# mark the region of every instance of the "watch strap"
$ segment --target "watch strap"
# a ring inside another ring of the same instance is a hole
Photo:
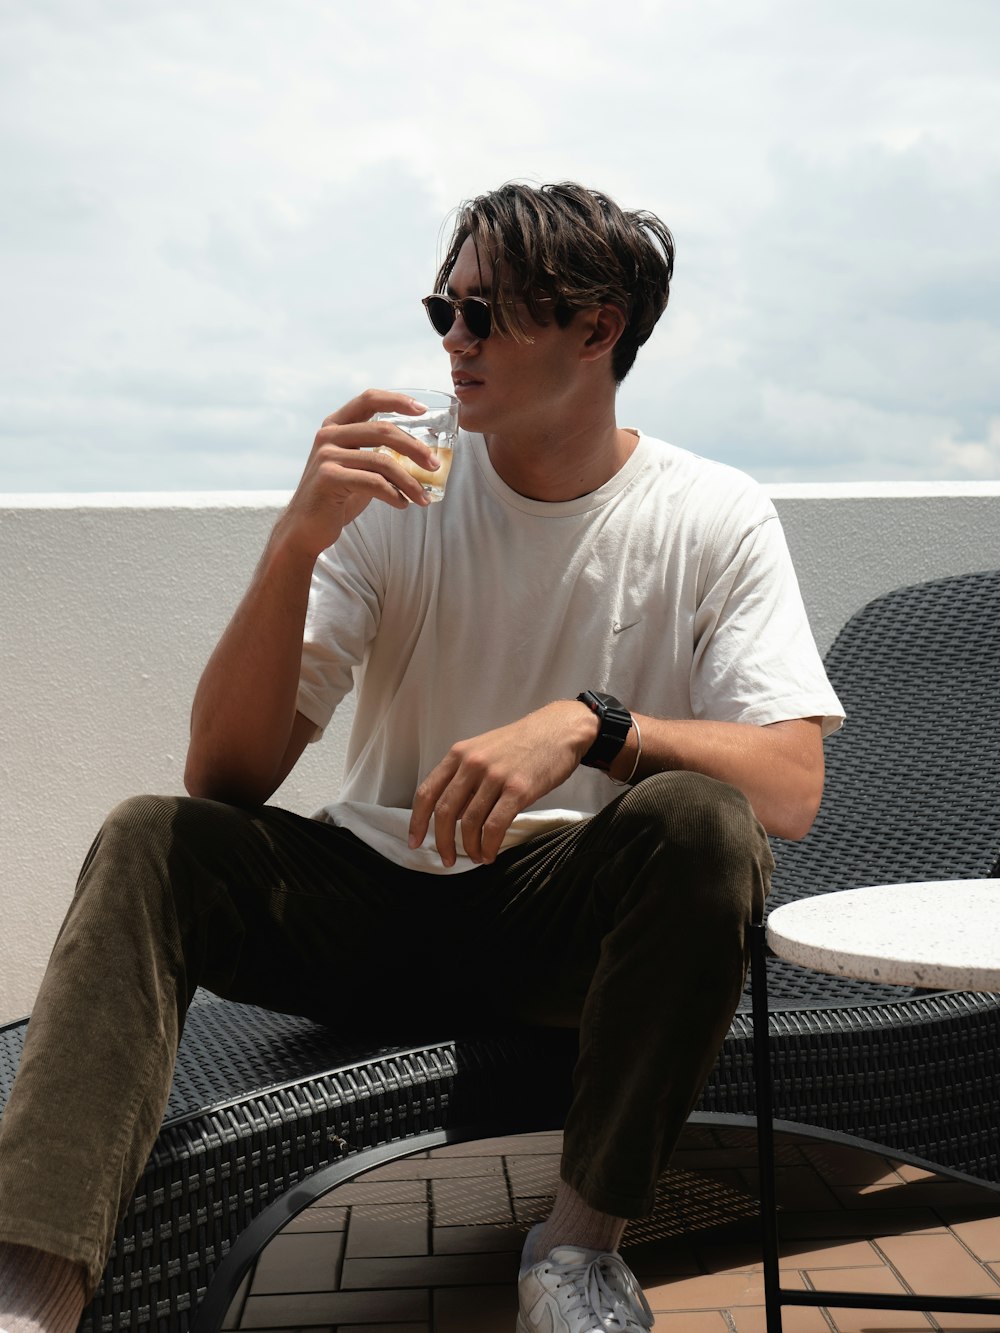
[[[585,689],[577,698],[591,709],[599,719],[599,733],[593,744],[580,761],[582,765],[595,768],[606,773],[623,748],[633,724],[632,716],[615,696]]]

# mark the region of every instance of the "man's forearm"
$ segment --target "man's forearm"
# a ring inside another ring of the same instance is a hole
[[[813,822],[822,793],[824,767],[820,723],[815,719],[800,719],[763,726],[718,721],[664,720],[635,714],[642,740],[642,752],[633,781],[660,771],[684,770],[702,773],[735,786],[747,796],[758,818],[768,833],[789,838],[802,838]],[[611,776],[626,781],[635,766],[638,747],[636,727],[632,727],[624,748],[612,765]]]
[[[194,699],[185,783],[190,794],[245,803],[263,803],[285,775],[285,760],[296,718],[296,701],[313,557],[302,549],[282,540],[280,525],[273,532],[248,589],[203,672]]]
[[[416,415],[423,409],[410,396],[398,392],[367,390],[326,418],[317,434],[297,489],[274,529],[250,587],[202,674],[194,702],[185,783],[191,794],[244,803],[260,803],[268,798],[294,765],[312,728],[295,707],[312,570],[320,553],[335,543],[342,532],[374,500],[398,509],[430,503],[419,482],[378,445],[389,446],[427,469],[438,465],[428,446],[392,424],[370,420],[379,411],[399,411]]]

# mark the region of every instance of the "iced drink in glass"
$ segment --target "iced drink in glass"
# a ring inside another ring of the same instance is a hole
[[[407,456],[385,447],[379,449],[395,458],[404,469],[420,483],[425,493],[431,501],[440,501],[444,497],[458,431],[458,400],[452,395],[442,391],[411,389],[398,390],[426,407],[424,414],[416,415],[400,412],[379,412],[373,419],[397,425],[431,449],[440,464],[438,471],[427,471]]]

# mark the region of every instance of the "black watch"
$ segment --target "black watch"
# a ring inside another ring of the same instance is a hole
[[[596,768],[607,773],[623,747],[633,723],[631,713],[612,695],[586,690],[578,695],[577,699],[587,705],[598,717],[600,724],[598,736],[590,748],[580,761],[583,765]]]

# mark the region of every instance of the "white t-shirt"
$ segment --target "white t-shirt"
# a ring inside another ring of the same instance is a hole
[[[454,743],[513,721],[549,702],[590,689],[615,694],[633,712],[663,718],[710,719],[760,724],[822,715],[826,734],[844,717],[817,653],[776,511],[758,486],[744,474],[644,435],[621,470],[598,490],[572,501],[550,503],[524,498],[504,484],[490,463],[484,437],[461,433],[444,501],[401,511],[373,502],[318,560],[313,577],[297,707],[321,732],[352,685],[358,696],[340,799],[317,813],[347,828],[394,862],[439,874],[467,870],[474,864],[462,854],[450,872],[442,866],[429,835],[422,849],[409,850],[406,841],[414,789]],[[594,813],[620,792],[603,773],[582,767],[515,821],[503,846]]]

